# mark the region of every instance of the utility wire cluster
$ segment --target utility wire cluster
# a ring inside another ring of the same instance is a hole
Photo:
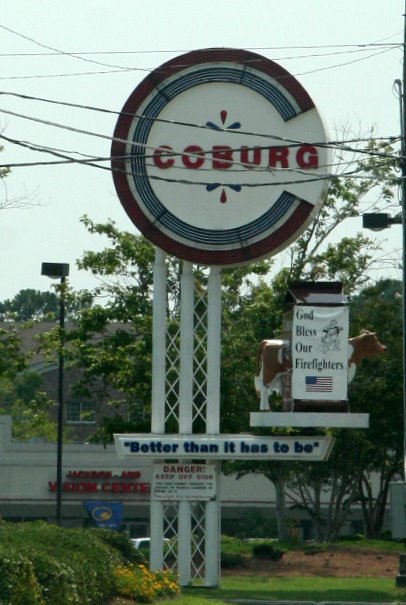
[[[319,45],[288,47],[259,47],[247,49],[255,51],[306,50],[310,53],[285,56],[282,60],[335,56],[346,54],[362,53],[364,55],[348,62],[319,68],[306,73],[311,73],[350,64],[357,61],[373,58],[380,54],[403,48],[401,43],[388,42],[388,38],[377,42],[340,45]],[[43,49],[41,53],[0,53],[2,57],[31,56],[35,57],[52,56],[66,57],[119,71],[142,71],[149,72],[157,69],[131,67],[104,62],[88,57],[107,55],[129,55],[166,53],[177,54],[188,51],[176,50],[117,51],[67,52],[43,43],[8,27],[0,24],[0,29],[26,40]],[[57,158],[49,161],[20,162],[0,164],[0,168],[15,168],[31,166],[47,166],[61,164],[81,164],[111,171],[111,157],[99,157],[74,151],[68,152],[57,148],[11,138],[1,134],[0,138],[10,144],[16,145],[33,151],[47,154]],[[305,141],[316,147],[327,147],[335,152],[341,153],[348,152],[373,159],[377,168],[385,164],[388,160],[397,162],[401,159],[398,153],[381,150],[383,145],[393,146],[401,141],[401,136],[389,136],[378,138],[362,138],[324,143]],[[259,172],[274,176],[282,173],[286,176],[290,172],[306,175],[302,182],[338,177],[332,171],[338,166],[348,166],[347,172],[341,172],[340,177],[360,178],[367,179],[365,173],[358,175],[360,168],[353,168],[354,160],[348,161],[333,162],[322,168],[329,169],[331,173],[322,176],[316,172],[306,171],[295,168],[273,168],[250,166],[250,173]],[[114,137],[99,133],[1,108],[0,113],[74,133],[113,141]],[[124,115],[119,112],[99,107],[65,102],[7,91],[0,91],[0,96],[17,98],[31,102],[39,102],[107,114]],[[264,138],[268,144],[263,147],[268,149],[269,143],[293,147],[302,145],[303,141],[287,139],[271,133],[258,133],[238,130],[239,137],[245,135],[252,137]],[[19,79],[89,75],[91,73],[112,73],[104,71],[46,75],[44,74],[25,76],[0,76],[0,79]],[[137,141],[118,141],[145,151],[142,156],[147,167],[151,166],[152,149]],[[207,125],[176,121],[170,121],[156,118],[156,122],[164,122],[180,127],[207,129]],[[151,175],[154,179],[190,185],[207,184],[188,179],[174,179]],[[233,166],[223,171],[227,174],[246,171],[246,166],[240,162],[233,160]],[[274,178],[272,182],[254,183],[243,185],[255,187],[288,184],[288,180],[279,181]],[[172,150],[171,157],[182,155],[181,150]],[[152,120],[148,116],[130,116],[142,120]],[[133,159],[130,155],[119,159],[124,161]],[[180,165],[176,167],[177,175],[184,167]],[[204,151],[205,155],[210,158],[210,151]],[[198,168],[203,175],[205,168]],[[370,142],[374,142],[376,146],[371,148]],[[234,131],[222,129],[229,134]],[[294,179],[295,184],[302,181]]]

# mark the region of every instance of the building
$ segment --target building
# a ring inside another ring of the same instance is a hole
[[[152,462],[140,461],[135,468],[132,459],[119,459],[114,445],[86,444],[70,443],[63,446],[63,471],[62,524],[67,527],[84,527],[89,525],[90,519],[83,502],[102,501],[106,503],[119,502],[123,504],[123,528],[130,537],[149,536],[149,499],[152,476]],[[19,442],[11,438],[11,416],[0,416],[0,518],[11,521],[28,521],[40,519],[54,523],[56,518],[56,444]],[[275,521],[276,501],[275,491],[272,483],[259,474],[251,474],[238,479],[234,476],[220,475],[221,514],[224,533],[232,534],[249,519],[268,521],[268,536],[273,522],[272,538],[277,534]],[[293,521],[299,520],[301,536],[305,539],[312,539],[311,521],[305,514],[290,510],[288,514]],[[353,515],[345,528],[346,532],[362,531],[360,510],[355,507]],[[388,514],[386,527],[390,527]],[[325,503],[330,495],[325,493]]]

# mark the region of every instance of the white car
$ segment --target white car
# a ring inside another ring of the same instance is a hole
[[[140,538],[131,538],[130,541],[134,546],[136,549],[145,548],[149,548],[150,544],[150,537],[142,537]],[[167,538],[164,538],[164,545],[169,546],[171,542],[171,540]]]
[[[149,547],[150,542],[150,538],[148,537],[143,537],[139,538],[131,538],[130,540],[136,549],[139,549],[145,547]]]

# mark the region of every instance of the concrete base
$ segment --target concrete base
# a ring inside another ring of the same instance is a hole
[[[314,427],[333,428],[369,428],[369,414],[353,413],[335,413],[313,412],[267,412],[252,412],[250,415],[250,427],[297,427],[310,428]]]

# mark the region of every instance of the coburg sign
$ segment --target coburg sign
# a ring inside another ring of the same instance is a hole
[[[112,148],[114,182],[120,199],[132,221],[148,239],[160,248],[180,258],[201,264],[214,265],[229,265],[245,263],[274,254],[287,246],[299,236],[320,208],[325,196],[328,161],[324,126],[311,98],[295,78],[274,62],[252,52],[232,49],[206,49],[191,52],[171,60],[152,72],[132,93],[123,108],[116,126]]]

